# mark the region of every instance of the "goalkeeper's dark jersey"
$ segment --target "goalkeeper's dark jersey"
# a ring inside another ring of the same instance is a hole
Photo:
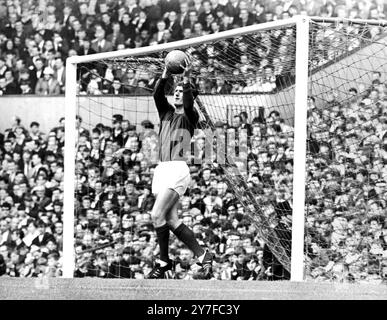
[[[180,114],[175,113],[175,109],[167,100],[164,90],[167,80],[162,78],[157,83],[154,92],[154,99],[159,115],[160,120],[159,139],[159,157],[160,161],[186,160],[186,156],[185,152],[190,151],[190,140],[194,133],[194,129],[197,127],[199,116],[194,107],[194,100],[190,85],[185,83],[183,86],[183,101],[184,113]]]

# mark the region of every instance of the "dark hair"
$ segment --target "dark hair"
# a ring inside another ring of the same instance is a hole
[[[242,111],[240,114],[241,117],[243,117],[247,119],[248,117],[248,113],[246,111]]]
[[[98,128],[96,127],[92,129],[92,133],[97,133],[99,136],[101,134],[101,130]]]
[[[38,225],[36,221],[34,221],[36,220],[32,218],[27,221],[27,225],[28,227],[31,223],[36,229],[38,226]]]
[[[22,239],[23,237],[24,239],[24,233],[23,231],[19,229],[16,229],[12,231],[12,234],[15,234]]]
[[[154,129],[154,125],[151,121],[147,120],[145,120],[141,122],[141,125],[146,129]]]
[[[249,255],[246,259],[246,261],[256,261],[254,262],[259,263],[259,260],[257,255],[253,254],[251,255]]]
[[[16,138],[16,136],[14,132],[13,131],[9,131],[7,137],[7,139]],[[6,140],[4,143],[7,142]],[[20,123],[19,121],[18,125]]]
[[[42,161],[42,156],[37,152],[33,152],[31,155],[31,159],[34,155],[38,156]]]
[[[278,117],[280,116],[280,113],[276,110],[274,110],[270,112],[269,116],[270,118],[272,114],[273,116],[273,114]]]
[[[191,194],[199,194],[200,196],[201,192],[200,188],[196,188],[198,187],[194,188],[191,190]]]
[[[125,155],[131,155],[132,154],[131,150],[127,149],[125,149],[122,154]]]
[[[6,208],[10,210],[12,206],[11,205],[10,203],[6,202],[4,202],[1,206],[1,208]]]

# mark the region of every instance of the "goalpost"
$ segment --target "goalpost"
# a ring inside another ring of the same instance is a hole
[[[235,186],[233,190],[251,219],[257,226],[260,237],[266,242],[276,259],[291,273],[291,281],[305,281],[305,253],[304,240],[305,236],[306,204],[307,169],[308,129],[307,113],[308,109],[308,94],[325,94],[323,83],[318,89],[311,86],[312,66],[311,60],[316,57],[314,51],[312,58],[309,51],[311,30],[311,26],[316,27],[321,20],[304,16],[299,16],[288,19],[250,26],[195,38],[153,46],[103,53],[86,56],[76,56],[68,58],[66,63],[65,128],[65,173],[64,190],[63,277],[72,278],[75,270],[75,241],[74,237],[76,180],[74,175],[77,152],[76,147],[78,136],[75,121],[77,114],[88,112],[88,129],[91,130],[98,120],[105,120],[115,111],[135,113],[134,125],[139,125],[141,119],[146,119],[155,112],[151,99],[132,97],[112,98],[110,110],[104,110],[107,102],[102,95],[88,99],[88,94],[79,95],[80,87],[79,82],[79,66],[102,61],[107,67],[113,66],[134,68],[137,75],[152,65],[158,74],[162,65],[162,54],[175,49],[186,50],[194,61],[204,61],[197,53],[197,48],[205,49],[211,59],[213,50],[219,50],[218,61],[222,62],[221,68],[227,65],[228,71],[226,78],[230,83],[244,75],[235,71],[234,65],[223,61],[236,58],[231,55],[237,53],[251,57],[251,52],[246,52],[243,46],[253,49],[258,46],[260,40],[265,41],[269,38],[272,44],[272,52],[285,50],[281,62],[285,71],[278,71],[277,81],[269,82],[276,89],[271,91],[260,85],[265,92],[256,92],[256,81],[263,81],[256,69],[244,69],[249,77],[242,78],[249,83],[244,83],[249,90],[237,92],[232,96],[217,96],[216,92],[212,94],[200,94],[200,105],[206,109],[202,117],[207,126],[213,129],[213,123],[220,120],[228,124],[232,117],[242,111],[250,110],[249,121],[258,116],[260,107],[266,107],[266,117],[270,111],[279,111],[288,126],[293,128],[289,134],[294,140],[293,158],[290,166],[293,170],[292,192],[291,201],[292,205],[291,230],[291,239],[279,237],[288,231],[280,229],[281,223],[273,220],[272,211],[276,208],[274,202],[266,201],[261,205],[259,198],[249,187],[251,182],[241,173],[242,185],[247,186],[242,190]],[[271,189],[273,194],[279,191],[270,183],[262,181],[263,189]],[[289,42],[277,43],[275,29]],[[226,180],[232,185],[239,181],[232,174],[226,176]],[[263,64],[259,66],[262,72],[270,72],[270,68]],[[318,87],[319,77],[316,66],[314,84]],[[340,59],[336,56],[332,59],[327,57],[327,63],[334,63]],[[229,50],[230,38],[238,51]],[[138,110],[137,104],[147,107],[147,111]],[[197,75],[200,79],[200,62],[197,66]],[[232,54],[227,57],[222,49]],[[335,24],[338,20],[324,21]],[[353,21],[360,24],[365,21]]]

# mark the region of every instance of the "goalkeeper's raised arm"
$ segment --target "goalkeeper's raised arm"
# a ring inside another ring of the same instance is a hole
[[[165,114],[169,112],[183,113],[187,116],[189,121],[196,127],[197,122],[199,118],[198,114],[194,108],[194,99],[197,95],[196,89],[194,93],[190,81],[191,65],[188,57],[181,66],[183,70],[183,81],[176,84],[173,97],[173,106],[170,104],[165,96],[165,86],[168,80],[171,76],[171,74],[167,67],[165,67],[161,77],[157,83],[153,95],[160,119],[161,122],[165,115]]]
[[[181,66],[183,70],[183,81],[176,84],[173,95],[173,105],[170,104],[165,94],[165,87],[171,75],[167,67],[165,67],[160,79],[158,80],[154,90],[153,96],[160,120],[160,129],[159,133],[160,143],[160,160],[173,159],[174,157],[171,153],[172,146],[162,143],[162,141],[166,142],[165,137],[171,137],[170,141],[177,141],[178,139],[174,140],[173,133],[178,133],[175,129],[184,129],[189,131],[191,137],[198,125],[199,115],[197,111],[194,107],[194,100],[197,96],[197,90],[194,89],[190,81],[191,67],[188,57]],[[124,150],[130,148],[126,144],[124,147],[115,152],[114,157],[121,157]],[[174,129],[169,126],[163,126],[163,121],[167,121],[170,124],[174,123]],[[171,121],[173,117],[176,121]]]

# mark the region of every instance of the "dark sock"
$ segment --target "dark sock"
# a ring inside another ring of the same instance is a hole
[[[179,240],[180,240],[198,257],[204,254],[204,250],[199,244],[196,239],[192,230],[188,228],[185,224],[181,223],[173,232]]]
[[[169,256],[168,252],[169,246],[169,234],[170,230],[168,225],[166,224],[160,227],[156,228],[155,229],[160,249],[160,259],[163,261],[168,262],[169,260]]]

